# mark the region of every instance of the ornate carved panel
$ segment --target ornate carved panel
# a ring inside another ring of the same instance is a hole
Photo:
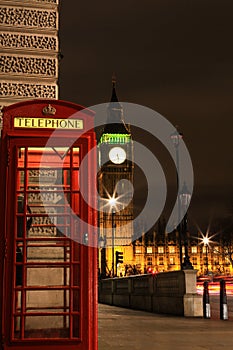
[[[58,49],[58,39],[56,36],[36,35],[12,33],[5,32],[1,32],[0,35],[0,47],[5,48],[22,49],[26,49],[47,50],[52,50],[54,51]]]
[[[17,74],[46,76],[51,77],[55,77],[57,72],[56,66],[56,59],[52,58],[44,58],[34,57],[22,56],[4,55],[0,55],[0,73],[8,74],[10,73]]]
[[[44,3],[51,3],[58,4],[58,1],[60,0],[32,0],[32,1]]]
[[[40,28],[44,28],[57,29],[58,24],[57,17],[58,15],[56,11],[46,10],[41,10],[28,8],[6,7],[0,7],[0,25],[19,27],[35,28],[34,27]]]
[[[32,98],[30,97],[37,98],[56,98],[56,85],[47,85],[39,84],[27,83],[21,82],[23,83],[13,82],[0,82],[0,97],[25,97]]]
[[[31,2],[40,3],[44,4],[42,3],[55,4],[59,4],[59,0],[23,0],[24,1],[28,3],[33,3]],[[15,0],[13,1],[18,2],[22,2],[22,0]],[[6,0],[4,1],[8,2]]]

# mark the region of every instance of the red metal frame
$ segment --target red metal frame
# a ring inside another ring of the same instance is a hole
[[[44,193],[51,193],[55,196],[64,191],[68,198],[74,211],[85,221],[96,227],[96,212],[92,209],[93,199],[91,195],[94,191],[95,181],[94,175],[96,160],[92,155],[85,174],[79,174],[79,181],[83,181],[89,197],[90,206],[85,202],[79,192],[77,177],[80,165],[73,161],[79,152],[80,161],[95,145],[95,135],[93,129],[93,112],[86,110],[82,111],[82,107],[77,105],[62,101],[39,100],[20,103],[5,108],[3,116],[3,127],[1,145],[1,162],[2,176],[0,180],[1,192],[0,213],[2,220],[0,236],[1,260],[2,271],[0,283],[1,338],[1,349],[29,349],[37,348],[54,350],[58,349],[97,350],[97,249],[78,243],[72,239],[77,233],[76,221],[64,211],[65,205],[61,205],[58,210],[62,208],[63,212],[59,213],[55,211],[49,219],[47,212],[37,212],[38,206],[28,198],[36,197],[40,191],[43,197],[43,189],[39,191],[37,182],[34,186],[29,177],[29,170],[37,171],[40,158],[40,148],[44,146],[54,130],[46,129],[26,129],[14,128],[14,116],[20,116],[46,118],[43,114],[43,108],[51,103],[56,109],[56,118],[65,119],[80,112],[84,125],[84,130],[76,131],[68,130],[59,134],[56,140],[58,147],[64,147],[71,137],[74,141],[62,168],[63,180],[62,190],[58,184],[48,187]],[[87,232],[83,232],[83,228],[79,226],[78,233],[81,240],[86,233],[94,246],[97,236],[91,229]],[[58,220],[63,220],[62,227],[69,230],[71,237],[59,235],[59,230]],[[52,231],[55,225],[56,236],[43,236],[37,234],[44,228]],[[59,252],[59,259],[42,257],[43,253],[49,251],[51,255],[54,251]],[[32,220],[30,231],[26,229],[28,220]],[[42,282],[35,283],[36,275],[41,276]],[[61,282],[53,285],[51,281],[53,277]],[[19,209],[19,198],[23,203],[23,209]],[[16,281],[16,273],[20,277],[19,270],[23,276]],[[57,320],[57,316],[62,320],[62,328]],[[51,169],[56,169],[56,164],[52,164]],[[86,132],[75,141],[82,132]],[[24,156],[24,162],[18,159]],[[40,316],[42,322],[36,321]],[[51,321],[46,324],[46,319]],[[42,255],[38,257],[39,251]],[[30,322],[26,321],[31,317]],[[19,234],[22,229],[23,233]]]

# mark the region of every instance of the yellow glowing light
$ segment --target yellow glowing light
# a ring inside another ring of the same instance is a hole
[[[204,245],[209,245],[209,238],[208,237],[204,237],[203,240]]]
[[[213,233],[211,236],[210,233],[210,224],[206,232],[205,231],[205,235],[201,230],[200,227],[197,226],[198,229],[201,236],[202,237],[198,237],[198,240],[200,240],[199,244],[201,245],[202,244],[205,246],[211,246],[209,245],[216,243],[212,240],[217,234],[218,236],[219,232]]]
[[[114,210],[115,212],[119,212],[125,208],[128,204],[128,196],[129,192],[125,191],[124,193],[120,194],[117,193],[117,189],[116,186],[112,194],[109,193],[107,189],[103,186],[105,193],[105,194],[107,198],[102,197],[101,200],[101,210],[102,210],[109,213],[110,214]]]
[[[111,197],[108,201],[108,202],[111,207],[115,207],[117,202],[117,199],[115,197]]]

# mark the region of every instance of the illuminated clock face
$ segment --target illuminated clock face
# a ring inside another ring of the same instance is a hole
[[[124,149],[120,147],[113,147],[109,152],[109,159],[115,164],[120,164],[124,162],[126,158],[126,153]]]

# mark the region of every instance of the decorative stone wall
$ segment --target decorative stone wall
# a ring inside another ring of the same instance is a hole
[[[26,4],[26,2],[30,3],[34,3],[32,2],[38,3],[42,3],[55,4],[59,4],[59,0],[23,0]],[[22,0],[15,0],[16,4],[18,2],[22,2]]]
[[[30,83],[5,81],[6,82],[0,82],[0,98],[5,97],[27,98],[28,99],[32,97],[33,95],[33,98],[51,98],[51,99],[55,97],[57,93],[57,86],[55,85],[47,85]]]
[[[50,58],[44,58],[24,56],[1,55],[0,56],[0,73],[11,74],[11,73],[16,74],[35,75],[39,75],[41,76],[46,75],[50,77],[56,77],[56,59]]]
[[[31,0],[33,1],[40,2],[44,3],[42,2],[47,3],[51,3],[58,4],[58,0]]]
[[[47,50],[56,51],[58,48],[58,38],[55,36],[46,36],[30,34],[27,35],[23,34],[19,34],[15,33],[13,34],[5,32],[5,33],[1,32],[0,35],[0,48],[19,49],[25,49],[36,50],[40,51],[43,50]]]
[[[1,28],[0,37],[0,48],[1,52],[0,59],[0,106],[6,105],[23,100],[34,98],[58,98],[58,57],[60,57],[59,50],[58,29],[58,20],[59,12],[58,8],[59,0],[26,0],[22,2],[21,0],[2,0],[0,6],[0,24]]]
[[[0,25],[12,26],[17,27],[25,27],[50,28],[57,29],[57,13],[54,11],[32,9],[29,8],[5,7],[0,7]]]

